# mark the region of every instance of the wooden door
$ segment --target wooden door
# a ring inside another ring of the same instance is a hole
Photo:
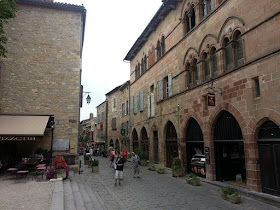
[[[259,143],[259,150],[260,162],[261,176],[262,190],[263,192],[275,195],[280,195],[280,144],[270,143]]]

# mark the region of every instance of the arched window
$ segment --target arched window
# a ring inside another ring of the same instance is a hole
[[[210,56],[211,70],[211,77],[213,78],[217,76],[218,74],[218,68],[217,61],[216,48],[213,47],[210,52]]]
[[[235,59],[235,65],[238,66],[242,65],[244,63],[243,48],[243,44],[241,34],[240,30],[239,32],[238,30],[235,34],[234,39],[235,43],[234,47]]]
[[[186,26],[185,24],[186,29],[186,33],[188,33],[189,32],[191,28],[190,27],[190,20],[187,10],[185,13],[185,22]]]
[[[202,0],[201,2],[202,16],[204,17],[208,15],[214,8],[214,0]]]
[[[230,43],[228,38],[225,38],[224,41],[224,52],[225,66],[225,70],[227,71],[232,69],[233,67],[233,53],[232,44]]]
[[[211,75],[210,74],[209,61],[207,53],[203,53],[203,67],[204,73],[205,79],[204,77],[205,81],[211,80],[210,79]]]
[[[156,47],[157,51],[157,59],[158,61],[161,57],[161,44],[159,40],[157,43],[157,49]]]
[[[138,78],[137,65],[135,67],[135,80],[139,79]]]
[[[165,38],[166,37],[162,36],[161,41],[161,58],[165,53]]]
[[[144,59],[142,57],[141,64],[141,75],[145,72],[144,65]]]
[[[187,84],[190,89],[192,86],[193,81],[192,78],[192,72],[190,63],[187,63],[186,67],[187,75]]]
[[[144,59],[144,69],[146,72],[147,68],[147,56],[145,54]]]
[[[195,85],[198,84],[198,74],[197,61],[198,60],[194,59],[192,68],[193,70],[193,82]]]
[[[192,30],[195,26],[195,14],[194,5],[192,5],[191,10],[191,28]]]

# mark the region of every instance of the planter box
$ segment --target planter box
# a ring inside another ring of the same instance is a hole
[[[200,180],[198,179],[186,178],[188,184],[195,186],[200,186]]]
[[[159,169],[156,171],[160,174],[164,174],[165,173],[165,169]]]
[[[231,202],[232,203],[236,204],[241,203],[241,196],[240,195],[236,196],[233,196],[229,194],[222,192],[221,193],[222,198],[226,200]]]
[[[65,179],[66,177],[66,169],[56,169],[55,174],[56,172],[56,178],[60,178]]]
[[[93,166],[92,168],[92,172],[95,173],[99,172],[99,166]]]
[[[184,174],[183,168],[179,168],[181,169],[172,169],[172,176],[175,177],[182,177]]]

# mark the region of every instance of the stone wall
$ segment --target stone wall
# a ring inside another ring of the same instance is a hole
[[[9,40],[6,46],[8,51],[7,58],[0,58],[2,63],[1,88],[0,113],[41,114],[53,114],[55,119],[54,138],[65,139],[70,139],[70,153],[77,154],[79,112],[80,82],[80,54],[82,34],[81,11],[73,11],[65,9],[61,9],[57,6],[51,6],[47,7],[32,5],[19,4],[16,18],[9,20],[9,24],[5,25],[5,32]],[[50,143],[49,138],[46,138],[45,146],[50,149]],[[50,136],[50,131],[47,130],[47,136]]]

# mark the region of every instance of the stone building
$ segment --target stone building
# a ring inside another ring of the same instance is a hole
[[[53,149],[54,154],[59,154],[61,149],[68,154],[77,155],[78,132],[81,98],[81,64],[84,33],[86,14],[86,10],[83,6],[79,6],[61,3],[54,3],[53,1],[17,0],[18,8],[15,19],[10,19],[8,24],[4,28],[6,34],[9,39],[5,47],[8,51],[7,58],[0,58],[1,69],[0,70],[0,125],[1,123],[0,134],[1,138],[0,143],[2,158],[12,154],[18,157],[33,155],[37,148],[43,148],[49,150]],[[1,126],[7,124],[8,130]]]
[[[268,193],[276,195],[280,194],[279,166],[280,142],[280,95],[279,91],[280,83],[280,31],[279,27],[280,11],[279,1],[245,0],[234,1],[226,0],[184,0],[180,1],[164,0],[162,5],[127,54],[124,60],[130,61],[131,138],[134,148],[140,146],[144,150],[148,150],[150,161],[164,163],[167,167],[171,166],[174,157],[181,157],[187,173],[193,170],[190,163],[193,156],[198,151],[205,155],[206,162],[204,171],[208,180],[228,181],[242,178],[242,182],[249,190]]]
[[[106,149],[106,141],[107,135],[106,137],[108,125],[107,124],[107,102],[106,100],[96,107],[97,109],[97,124],[96,129],[97,131],[96,142],[99,147],[100,144],[100,146],[104,145],[104,149]]]
[[[90,114],[89,118],[81,121],[80,124],[79,133],[82,134],[86,131],[90,133],[89,134],[90,141],[88,146],[95,148],[96,148],[96,136],[97,130],[96,132],[97,122],[97,117],[94,117],[93,113],[90,113]]]
[[[106,94],[106,100],[108,105],[107,114],[107,123],[108,127],[107,132],[107,145],[113,145],[113,147],[119,151],[120,151],[125,147],[130,147],[130,144],[128,136],[129,124],[129,81],[128,81],[123,84],[115,88]]]

